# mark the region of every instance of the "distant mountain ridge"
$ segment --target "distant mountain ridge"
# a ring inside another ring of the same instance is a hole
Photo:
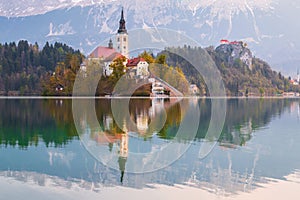
[[[56,41],[71,44],[75,49],[80,48],[86,55],[105,39],[116,33],[121,8],[124,7],[128,29],[145,28],[149,27],[166,28],[176,30],[193,38],[205,47],[210,45],[219,46],[219,39],[240,40],[248,43],[249,47],[254,50],[254,55],[261,57],[273,65],[278,70],[289,75],[295,74],[300,60],[300,42],[298,38],[300,27],[293,22],[295,17],[299,16],[299,3],[289,0],[285,1],[273,0],[232,1],[226,0],[221,1],[197,0],[182,1],[172,0],[135,0],[131,1],[121,0],[116,1],[100,0],[80,0],[26,1],[7,1],[1,0],[0,6],[0,25],[0,42],[17,41],[21,39],[26,39],[32,42],[37,41],[42,45],[47,41]]]
[[[221,16],[226,18],[230,17],[231,13],[234,14],[241,12],[248,12],[249,9],[252,13],[252,9],[268,10],[272,9],[273,0],[267,0],[237,1],[233,2],[229,0],[217,1],[201,0],[203,1],[195,0],[184,1],[168,0],[134,0],[130,1],[122,0],[115,1],[107,0],[55,0],[47,1],[25,0],[14,0],[10,1],[0,1],[0,6],[1,16],[14,17],[25,16],[29,16],[41,14],[44,14],[51,11],[63,8],[71,8],[75,6],[81,6],[81,7],[102,5],[100,6],[113,5],[123,6],[128,8],[139,7],[142,9],[148,8],[161,8],[163,11],[165,8],[176,7],[185,10],[189,10],[195,15],[201,8],[206,9],[211,8],[211,14],[214,18],[216,15]]]

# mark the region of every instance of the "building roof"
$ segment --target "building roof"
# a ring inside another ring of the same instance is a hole
[[[106,59],[116,53],[117,53],[115,49],[107,47],[100,46],[96,48],[89,56],[91,58],[100,58],[105,60]]]
[[[146,62],[144,58],[135,58],[128,60],[128,62],[126,66],[129,67],[133,67],[137,66],[139,62]]]
[[[115,52],[113,53],[104,59],[104,62],[109,62],[121,57],[124,57],[121,53]]]
[[[114,49],[112,49],[108,47],[98,46],[100,47],[98,47],[91,53],[89,57],[94,58],[100,58],[105,59],[111,55],[112,54],[116,52],[116,50]]]
[[[122,138],[122,134],[119,133],[115,134],[110,134],[106,132],[99,132],[94,136],[94,140],[98,143],[101,144],[114,143],[120,141]]]
[[[219,42],[224,43],[229,43],[229,40],[223,39]]]

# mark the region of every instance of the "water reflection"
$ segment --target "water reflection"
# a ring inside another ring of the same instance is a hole
[[[114,186],[122,184],[127,187],[136,188],[146,188],[156,184],[172,186],[178,184],[201,189],[223,196],[230,195],[240,192],[250,192],[271,180],[285,179],[288,175],[296,173],[300,166],[300,160],[297,152],[300,150],[299,100],[275,99],[234,99],[228,100],[226,121],[221,136],[218,140],[218,145],[208,157],[201,160],[197,156],[209,125],[211,103],[209,99],[182,100],[184,102],[157,101],[149,99],[131,99],[129,106],[130,119],[126,118],[122,120],[123,124],[117,124],[111,110],[111,100],[107,99],[95,100],[96,115],[101,129],[94,129],[95,125],[89,123],[89,111],[82,110],[81,127],[87,131],[89,140],[106,149],[107,154],[117,154],[119,159],[115,160],[118,171],[110,169],[93,158],[82,146],[76,131],[73,120],[71,100],[0,100],[0,107],[2,111],[0,119],[0,138],[1,142],[0,159],[0,177],[11,178],[24,182],[35,182],[39,185],[45,186],[48,179],[52,180],[57,186],[66,188],[79,187],[95,191],[101,191],[103,186]],[[191,148],[176,163],[157,172],[144,174],[131,174],[125,173],[129,157],[128,152],[146,153],[173,140],[180,124],[190,108],[199,104],[201,118],[197,135],[193,138],[188,135],[175,139],[179,143],[192,143]],[[165,123],[161,124],[159,118],[165,115]],[[91,100],[81,100],[83,105]],[[122,114],[126,108],[120,108]]]
[[[66,144],[70,141],[78,138],[71,113],[71,101],[61,100],[28,100],[14,99],[8,100],[2,99],[0,102],[1,117],[0,115],[0,139],[2,144],[6,146],[17,146],[20,148],[26,148],[31,145],[37,146],[40,141],[44,142],[48,146],[54,145],[55,146],[61,146]]]
[[[190,109],[186,103],[180,103],[175,99],[166,100],[150,99],[133,99],[129,101],[129,105],[124,104],[123,99],[118,99],[112,100],[114,105],[115,113],[111,109],[105,113],[99,106],[110,104],[110,100],[101,100],[96,102],[96,106],[97,120],[90,114],[94,112],[93,100],[84,100],[80,99],[76,104],[80,106],[75,117],[81,140],[87,149],[99,160],[105,164],[115,169],[120,169],[123,175],[125,169],[125,165],[127,165],[126,171],[141,173],[147,171],[153,171],[154,165],[159,169],[170,164],[180,156],[180,153],[188,147],[186,143],[173,142],[168,136],[173,135],[176,137],[176,133],[173,133],[178,128],[186,108]],[[162,151],[172,153],[172,159],[166,159]],[[178,152],[170,152],[170,144],[174,149],[175,145]],[[182,136],[177,138],[181,140]],[[196,133],[197,129],[193,131]],[[168,134],[170,131],[172,134]]]
[[[25,148],[31,145],[36,145],[41,138],[47,145],[61,146],[78,137],[74,124],[72,112],[72,100],[0,100],[0,108],[2,111],[0,120],[1,126],[0,134],[2,144],[23,147]],[[102,131],[97,134],[92,136],[100,143],[106,143],[110,144],[122,137],[119,135],[124,133],[123,128],[130,131],[135,130],[137,135],[145,139],[150,138],[156,133],[161,139],[173,139],[185,113],[181,113],[181,105],[184,111],[193,104],[199,103],[201,114],[201,120],[199,124],[199,129],[195,139],[200,140],[204,138],[208,128],[211,114],[211,104],[209,100],[203,99],[184,100],[182,104],[169,102],[170,101],[143,99],[132,99],[129,105],[130,119],[124,119],[124,124],[119,127],[115,121],[110,107],[112,102],[108,99],[100,99],[95,102],[97,117]],[[219,143],[237,146],[245,145],[251,138],[252,133],[267,126],[274,117],[279,116],[289,107],[297,112],[298,119],[300,114],[298,101],[272,99],[266,100],[258,100],[254,99],[242,100],[233,99],[228,101],[226,122]],[[86,117],[86,121],[89,121],[89,111],[82,110],[82,115]],[[166,112],[166,122],[161,124],[161,113]],[[132,119],[136,127],[122,127],[129,124]],[[122,114],[128,108],[120,108],[120,114]],[[81,100],[83,105],[91,100]],[[152,129],[149,130],[149,125],[152,121]],[[97,133],[97,131],[92,132]]]

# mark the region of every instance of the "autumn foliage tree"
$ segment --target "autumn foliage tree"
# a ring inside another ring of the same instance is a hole
[[[76,76],[79,69],[81,60],[80,56],[73,54],[68,54],[64,62],[61,62],[57,63],[54,74],[50,74],[45,78],[43,82],[43,94],[49,96],[68,96],[72,95],[74,82],[75,82]]]
[[[149,69],[150,73],[165,81],[178,90],[184,94],[188,94],[189,87],[189,83],[186,78],[183,72],[179,67],[169,66],[167,63],[167,58],[166,54],[160,54],[155,58],[151,55],[152,54],[146,51],[139,55],[139,56],[145,59],[150,65],[149,64]]]
[[[51,44],[47,42],[41,49],[37,43],[31,44],[25,40],[21,40],[17,43],[15,42],[0,44],[0,95],[41,95],[44,89],[43,84],[46,78],[50,79],[49,74],[52,74],[55,70],[56,66],[61,62],[65,62],[67,54],[77,55],[79,60],[82,60],[81,53],[66,45],[58,42]],[[51,81],[55,81],[52,77]]]
[[[125,64],[126,58],[124,57],[121,57],[117,58],[112,62],[110,66],[113,71],[111,75],[109,77],[110,81],[114,83],[115,83],[124,75],[126,71],[125,72],[125,67],[124,62]]]

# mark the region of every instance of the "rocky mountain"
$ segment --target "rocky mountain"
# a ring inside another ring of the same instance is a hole
[[[246,48],[246,44],[242,42],[234,41],[236,42],[222,41],[223,44],[222,44],[216,48],[216,52],[226,57],[226,60],[229,65],[233,65],[236,60],[240,60],[250,68],[248,69],[252,69],[252,58],[253,60],[252,51],[251,53],[250,49]]]
[[[218,46],[221,39],[236,40],[246,42],[255,56],[260,57],[272,64],[275,68],[285,74],[290,75],[296,74],[297,69],[300,62],[300,41],[297,37],[300,33],[300,26],[294,22],[299,16],[300,2],[289,0],[284,1],[276,0],[218,0],[214,1],[204,0],[187,0],[183,1],[175,0],[89,0],[55,0],[51,1],[31,0],[14,0],[10,1],[0,0],[0,42],[17,41],[21,39],[27,39],[33,43],[36,41],[42,45],[47,41],[55,41],[67,43],[83,51],[87,54],[92,51],[95,47],[116,32],[120,15],[121,8],[124,7],[128,30],[151,27],[172,29],[189,36],[205,47],[211,45]]]

